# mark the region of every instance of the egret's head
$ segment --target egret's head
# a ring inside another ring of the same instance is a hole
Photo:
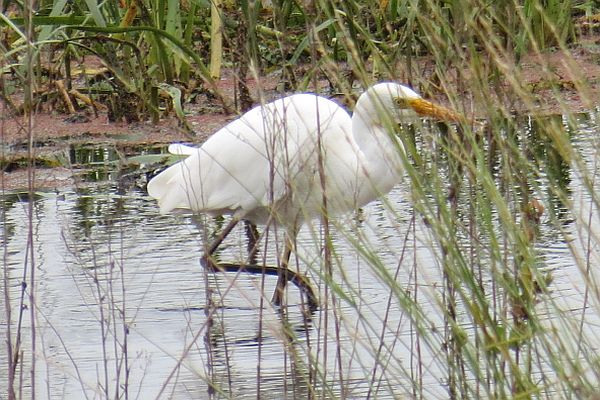
[[[359,98],[359,102],[363,103],[365,111],[369,113],[374,113],[389,112],[391,117],[398,122],[406,122],[417,117],[431,117],[438,120],[447,121],[458,122],[462,119],[459,115],[451,110],[440,105],[435,104],[424,99],[410,88],[393,82],[379,83],[371,87]]]

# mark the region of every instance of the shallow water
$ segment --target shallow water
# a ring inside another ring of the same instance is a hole
[[[283,314],[269,305],[275,278],[239,273],[208,273],[198,264],[205,231],[213,234],[224,221],[180,215],[160,216],[155,202],[143,191],[143,178],[123,180],[111,162],[118,156],[108,148],[96,148],[70,154],[81,164],[89,163],[95,167],[83,175],[89,183],[77,189],[37,194],[31,203],[25,195],[6,194],[2,206],[3,266],[7,284],[2,288],[0,330],[8,332],[9,309],[13,344],[17,332],[21,332],[23,358],[17,370],[26,398],[32,391],[29,371],[34,357],[36,398],[131,398],[257,398],[271,399],[316,397],[391,398],[420,395],[426,398],[447,398],[447,366],[443,365],[444,318],[438,311],[444,292],[441,253],[426,221],[413,213],[410,189],[403,183],[387,196],[387,203],[373,202],[358,215],[333,221],[334,275],[340,285],[333,302],[323,281],[322,258],[322,227],[315,223],[302,229],[299,240],[299,266],[307,271],[321,299],[321,308],[312,314],[306,310],[296,287],[288,289],[288,307]],[[596,295],[586,299],[583,265],[598,266],[599,248],[587,252],[588,238],[597,234],[598,213],[577,170],[554,162],[552,153],[541,155],[541,192],[549,175],[568,187],[573,214],[558,200],[547,206],[536,245],[541,269],[552,272],[550,299],[538,311],[550,320],[557,309],[564,311],[570,323],[586,319],[582,329],[592,331],[600,321]],[[572,139],[589,171],[597,170],[598,126],[592,113],[580,116]],[[390,288],[381,277],[387,274],[409,291],[431,322],[430,336],[417,332],[406,305],[390,297]],[[225,261],[243,260],[247,254],[244,229],[239,227],[221,249],[220,258]],[[547,152],[540,129],[523,123],[523,133],[538,152]],[[275,265],[278,243],[271,232],[267,245],[266,264]],[[8,376],[5,345],[0,353],[0,376]],[[31,324],[35,324],[35,357],[31,351]],[[369,254],[377,254],[379,268],[368,262]],[[361,236],[360,252],[352,240]],[[319,366],[315,378],[310,360]],[[420,381],[422,388],[414,388],[413,381]],[[592,234],[581,227],[592,225]],[[593,238],[589,243],[597,247],[599,242]]]

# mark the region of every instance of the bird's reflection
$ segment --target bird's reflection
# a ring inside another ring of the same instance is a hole
[[[272,312],[267,309],[246,309],[241,311],[235,307],[220,307],[217,291],[211,289],[208,303],[204,310],[206,319],[203,344],[206,355],[207,391],[209,398],[219,398],[224,394],[235,397],[238,388],[251,386],[255,388],[257,396],[268,395],[269,399],[274,396],[289,397],[308,397],[312,379],[315,375],[305,353],[304,348],[310,341],[310,335],[313,330],[312,315],[302,311],[302,307],[279,307]],[[277,365],[272,364],[277,360]]]
[[[206,355],[207,391],[210,398],[218,398],[225,392],[234,397],[236,388],[245,387],[244,380],[253,380],[258,395],[262,393],[272,398],[274,393],[279,393],[282,397],[291,396],[308,397],[310,382],[316,374],[310,372],[310,365],[302,348],[310,340],[316,308],[303,301],[299,304],[291,304],[287,306],[271,307],[269,303],[261,298],[257,307],[243,307],[245,299],[229,300],[233,305],[224,304],[226,291],[222,292],[218,287],[224,273],[253,273],[267,275],[277,275],[277,268],[258,264],[258,255],[261,244],[261,236],[254,225],[246,222],[243,234],[246,242],[247,264],[223,263],[225,245],[216,254],[220,271],[212,271],[204,268],[207,280],[206,295],[206,305],[203,309],[206,320],[203,344]],[[212,218],[193,216],[192,220],[200,232],[210,241],[225,222],[222,217]],[[290,281],[296,284],[301,291],[306,283],[296,281],[293,277]],[[252,378],[243,372],[250,367],[256,375]],[[278,360],[282,364],[273,371],[273,360]]]

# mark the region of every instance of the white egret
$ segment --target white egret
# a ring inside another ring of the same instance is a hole
[[[169,146],[170,152],[189,156],[150,180],[147,187],[149,195],[157,200],[163,214],[179,208],[212,215],[230,214],[233,218],[216,241],[206,249],[205,259],[210,261],[210,257],[235,224],[243,219],[256,224],[277,223],[285,226],[287,234],[285,252],[279,267],[280,272],[273,302],[279,305],[288,276],[287,266],[295,237],[302,222],[325,212],[329,215],[354,210],[389,192],[402,176],[403,145],[393,131],[394,123],[405,122],[418,116],[428,116],[444,120],[459,121],[458,115],[448,109],[425,100],[407,86],[388,82],[374,85],[359,97],[352,115],[335,102],[313,94],[295,94],[255,108],[216,132],[199,149],[177,144]]]

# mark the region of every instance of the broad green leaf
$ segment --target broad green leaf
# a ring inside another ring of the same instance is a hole
[[[85,2],[91,14],[93,19],[97,26],[102,27],[106,27],[106,23],[104,19],[96,1],[94,0],[85,0]]]
[[[0,21],[4,22],[4,24],[8,25],[15,33],[19,35],[19,36],[23,41],[27,41],[25,34],[19,29],[11,19],[7,18],[5,14],[4,13],[0,13]]]
[[[191,128],[188,124],[181,104],[181,91],[176,87],[164,83],[157,86],[171,97],[174,109],[178,118],[188,131],[191,132]]]
[[[53,5],[52,9],[49,16],[52,17],[56,17],[61,15],[68,0],[57,0]],[[51,34],[55,27],[51,25],[44,25],[40,31],[38,38],[40,41],[44,41],[50,38]]]

